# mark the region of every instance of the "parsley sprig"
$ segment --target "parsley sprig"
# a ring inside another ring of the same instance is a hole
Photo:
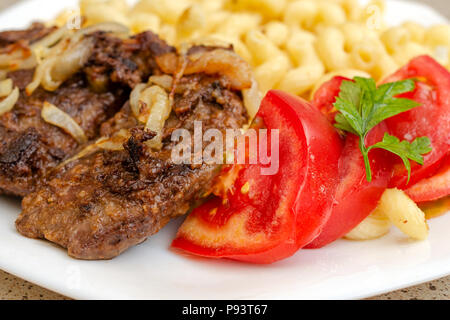
[[[382,141],[371,146],[366,146],[365,140],[370,131],[377,125],[383,121],[389,118],[417,107],[421,105],[413,100],[402,98],[397,98],[398,95],[413,91],[415,87],[415,80],[405,80],[381,85],[377,88],[375,81],[367,78],[355,77],[353,81],[343,81],[339,95],[334,106],[339,112],[335,117],[336,122],[335,126],[340,129],[357,135],[360,139],[359,146],[364,158],[366,170],[367,180],[372,182],[372,175],[369,158],[369,152],[374,149],[384,149],[395,154],[401,158],[408,172],[408,184],[411,176],[411,167],[410,160],[414,161],[422,165],[424,162],[423,155],[428,153],[432,150],[430,140],[426,137],[417,138],[413,142],[401,141],[397,138],[386,133]]]

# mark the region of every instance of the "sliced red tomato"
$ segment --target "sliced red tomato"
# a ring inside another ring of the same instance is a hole
[[[328,219],[337,183],[338,162],[342,149],[342,143],[336,131],[320,112],[302,99],[280,91],[270,91],[262,103],[257,119],[262,120],[270,135],[274,133],[274,129],[279,129],[279,171],[274,175],[267,176],[261,175],[262,164],[236,166],[227,169],[225,174],[235,173],[234,186],[228,190],[224,198],[216,197],[193,211],[180,228],[172,246],[197,255],[214,258],[226,258],[255,263],[271,263],[288,257],[317,237],[321,229]]]
[[[336,99],[339,95],[342,82],[346,80],[351,82],[351,79],[339,76],[337,76],[326,82],[319,88],[315,94],[313,99],[312,104],[324,114],[332,124],[335,122],[335,118],[337,111],[333,105],[336,101]]]
[[[392,167],[384,150],[373,150],[370,154],[370,160],[373,177],[372,183],[367,181],[363,156],[359,148],[359,137],[348,133],[343,152],[339,164],[340,183],[338,186],[331,215],[319,236],[311,243],[306,247],[311,249],[320,248],[331,243],[345,235],[358,225],[376,208],[383,193],[386,189],[392,173]],[[381,141],[387,129],[386,125],[382,123],[371,131],[367,138],[366,142],[371,145]]]
[[[418,182],[418,183],[407,189],[405,191],[410,198],[416,202],[419,203],[432,201],[440,199],[450,195],[450,155],[448,155],[442,166],[435,175],[429,178],[424,179]]]
[[[385,82],[391,82],[413,78],[417,79],[416,89],[412,92],[402,96],[419,102],[421,106],[414,109],[391,118],[386,121],[391,134],[401,139],[412,141],[416,138],[427,136],[431,141],[433,151],[424,156],[424,166],[412,162],[412,170],[410,186],[425,178],[432,177],[440,167],[445,156],[449,152],[450,146],[450,73],[436,61],[430,57],[426,56],[422,56],[412,60],[409,64],[384,81]],[[389,186],[404,189],[407,187],[407,171],[399,160],[395,168],[394,175]]]
[[[340,238],[349,232],[368,216],[376,207],[382,194],[386,189],[392,173],[392,167],[390,163],[391,157],[381,150],[375,150],[370,153],[371,167],[373,178],[372,182],[367,181],[363,156],[359,148],[359,138],[352,134],[347,134],[342,155],[339,162],[339,174],[340,180],[335,197],[331,216],[320,234],[307,248],[320,248]],[[341,77],[335,77],[325,84],[317,91],[313,103],[328,118],[331,123],[335,122],[336,111],[333,106],[339,93],[342,82],[349,79]],[[381,141],[387,129],[386,123],[382,123],[373,129],[366,139],[366,144],[371,145]]]

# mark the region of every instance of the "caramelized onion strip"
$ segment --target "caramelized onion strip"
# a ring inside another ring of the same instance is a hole
[[[20,94],[19,90],[16,86],[8,96],[1,101],[0,102],[0,115],[1,115],[12,110],[12,109],[17,102]]]
[[[87,61],[91,53],[94,46],[93,38],[86,38],[75,44],[68,49],[57,59],[50,72],[49,75],[52,81],[56,83],[60,83],[66,80],[74,74],[80,70]],[[46,84],[44,80],[44,89]]]
[[[131,135],[129,131],[130,130],[122,129],[116,133],[111,137],[105,137],[98,139],[95,145],[104,150],[115,151],[119,151],[124,150],[124,143],[129,139]]]
[[[55,106],[45,101],[41,114],[42,118],[48,123],[49,123],[60,128],[69,134],[80,144],[86,143],[88,139],[87,138],[83,130],[73,118],[63,111]]]
[[[169,118],[171,111],[171,106],[168,94],[165,90],[158,86],[152,86],[144,91],[142,98],[145,102],[145,103],[150,104],[151,108],[147,121],[145,128],[147,130],[151,130],[157,134],[154,138],[146,142],[146,145],[154,149],[162,149],[162,131],[164,128],[166,120]]]
[[[6,79],[4,80],[0,80],[0,98],[2,98],[8,96],[13,90],[13,81],[10,79]]]
[[[157,134],[154,138],[146,142],[146,145],[155,149],[160,149],[162,146],[162,131],[166,121],[170,115],[172,109],[171,106],[169,96],[165,89],[156,85],[149,87],[145,84],[138,84],[132,92],[130,98],[130,104],[133,114],[138,120],[140,122],[145,124],[145,129],[153,131]]]
[[[231,87],[236,90],[240,90],[249,89],[252,85],[251,69],[249,65],[240,57],[237,54],[230,50],[220,48],[209,51],[201,51],[194,53],[188,54],[186,58],[188,62],[184,71],[184,75],[188,75],[198,73],[205,73],[209,75],[222,75],[226,77],[229,82]],[[157,59],[158,64],[164,72],[174,74],[179,64],[175,55],[170,53],[159,57]]]
[[[258,111],[261,104],[262,99],[262,95],[259,89],[258,82],[254,79],[252,79],[252,86],[250,89],[246,89],[242,91],[244,105],[246,109],[250,119],[251,120],[255,117]]]
[[[146,84],[141,83],[135,86],[130,95],[130,106],[134,116],[142,123],[145,123],[147,119],[148,115],[143,114],[142,106],[143,107],[144,107],[140,101],[141,101],[141,95],[143,91],[147,88]]]
[[[42,39],[33,44],[29,47],[19,47],[11,52],[0,54],[0,68],[5,68],[9,70],[29,69],[37,66],[40,56],[45,55],[50,49],[54,45],[64,37],[69,31],[67,28],[59,28],[48,35]]]
[[[66,36],[69,34],[70,30],[67,29],[67,27],[61,27],[52,32],[45,37],[38,41],[32,44],[31,49],[34,50],[38,48],[49,48],[53,46]]]
[[[66,160],[54,168],[57,169],[58,169],[63,167],[72,162],[87,156],[94,153],[94,152],[98,151],[99,147],[95,144],[90,144],[92,145],[89,145],[74,156]]]
[[[74,35],[76,38],[84,36],[95,32],[100,31],[107,33],[113,33],[118,35],[123,34],[129,34],[130,31],[129,28],[122,24],[115,22],[103,22],[105,23],[100,23],[86,27],[77,31]]]
[[[153,84],[163,88],[167,91],[171,91],[174,81],[173,77],[169,75],[155,75],[150,77],[148,82],[149,84]]]
[[[22,47],[18,47],[13,50],[14,51],[2,53],[0,55],[0,68],[4,68],[9,69],[16,65],[22,61],[28,59],[30,55],[30,53],[27,49]]]
[[[120,151],[124,150],[123,144],[128,140],[131,135],[128,130],[122,129],[111,137],[103,137],[99,139],[94,143],[82,149],[79,153],[63,162],[55,168],[60,168],[72,162],[77,160],[88,156],[100,150],[115,151]]]
[[[119,34],[128,34],[128,28],[118,23],[102,23],[78,30],[74,33],[64,27],[57,30],[33,46],[33,51],[38,63],[34,76],[33,81],[27,86],[26,91],[29,96],[41,85],[46,91],[54,91],[66,80],[81,69],[88,59],[94,46],[94,41],[90,38],[86,38],[85,35],[98,31]]]

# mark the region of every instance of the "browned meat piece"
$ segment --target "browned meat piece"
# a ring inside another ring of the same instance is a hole
[[[133,87],[158,69],[157,65],[154,60],[154,57],[163,55],[172,52],[176,52],[174,48],[168,45],[154,34],[150,32],[141,33],[130,39],[124,40],[117,38],[113,38],[100,31],[92,35],[95,45],[93,52],[84,69],[90,82],[102,85],[102,83],[109,81],[126,84],[131,87]]]
[[[202,73],[183,77],[177,85],[173,111],[163,131],[163,149],[157,152],[147,148],[144,142],[152,138],[155,133],[144,131],[130,114],[128,105],[112,120],[104,124],[102,128],[105,134],[109,134],[119,129],[132,127],[131,136],[124,144],[125,149],[121,151],[98,151],[90,155],[74,161],[54,173],[45,186],[23,200],[23,211],[16,223],[18,231],[27,237],[47,239],[68,249],[69,256],[81,259],[111,259],[132,246],[139,244],[158,231],[173,218],[185,214],[204,193],[210,189],[213,179],[219,171],[219,166],[203,164],[196,166],[175,164],[171,160],[171,151],[176,143],[171,141],[171,134],[174,129],[181,128],[189,130],[193,135],[195,121],[202,121],[203,129],[215,128],[223,132],[229,128],[241,128],[248,120],[239,91],[228,87],[229,80],[222,76]],[[179,109],[183,109],[181,113],[174,112]]]
[[[25,92],[25,88],[31,81],[35,70],[22,70],[9,73],[8,77],[12,79],[21,92],[19,100],[11,111],[0,116],[0,135],[3,139],[0,143],[0,193],[24,196],[33,191],[47,173],[64,160],[75,154],[80,147],[76,140],[59,128],[49,124],[41,118],[41,108],[45,101],[53,104],[71,116],[85,132],[88,139],[98,138],[100,125],[119,111],[128,98],[131,89],[136,83],[144,81],[153,73],[160,73],[154,61],[155,55],[170,52],[174,50],[151,33],[144,33],[130,39],[123,40],[99,31],[88,36],[94,38],[95,46],[88,61],[83,69],[64,83],[55,92],[49,92],[39,87],[30,97]],[[39,25],[24,32],[17,31],[12,35],[3,38],[14,39],[20,36],[26,39],[37,38],[36,34],[43,34]]]
[[[123,89],[119,89],[114,92],[96,93],[89,89],[88,85],[81,75],[74,77],[65,83],[55,92],[48,92],[39,88],[31,96],[27,96],[24,91],[24,86],[30,81],[33,74],[32,70],[12,72],[10,76],[21,90],[21,95],[13,110],[0,116],[0,135],[2,139],[0,143],[0,191],[9,194],[24,196],[33,190],[39,182],[39,179],[63,160],[77,152],[78,142],[59,128],[44,121],[41,117],[41,109],[44,101],[48,101],[67,113],[80,125],[89,139],[97,138],[99,131],[100,125],[120,109],[126,99],[126,93]]]
[[[56,28],[49,28],[45,27],[42,23],[33,23],[29,29],[24,30],[8,31],[0,32],[0,47],[3,47],[21,41],[29,43],[32,43],[44,37],[54,30]]]

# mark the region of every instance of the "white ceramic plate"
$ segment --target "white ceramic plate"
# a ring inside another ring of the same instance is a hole
[[[214,261],[178,255],[170,251],[168,247],[181,220],[175,221],[157,235],[112,261],[92,262],[73,260],[66,255],[66,251],[48,242],[26,239],[16,232],[14,222],[20,211],[20,201],[0,196],[0,268],[39,285],[73,298],[84,299],[350,299],[367,297],[428,281],[450,274],[450,214],[430,221],[431,230],[429,239],[424,242],[412,242],[396,231],[379,240],[366,242],[352,242],[341,240],[321,250],[298,252],[293,258],[268,266],[258,266],[226,261]],[[68,5],[75,5],[77,1],[30,0],[0,14],[1,29],[27,26],[33,20],[50,18]],[[430,8],[400,1],[389,1],[388,20],[393,25],[408,19],[427,24],[445,22],[444,18]]]

